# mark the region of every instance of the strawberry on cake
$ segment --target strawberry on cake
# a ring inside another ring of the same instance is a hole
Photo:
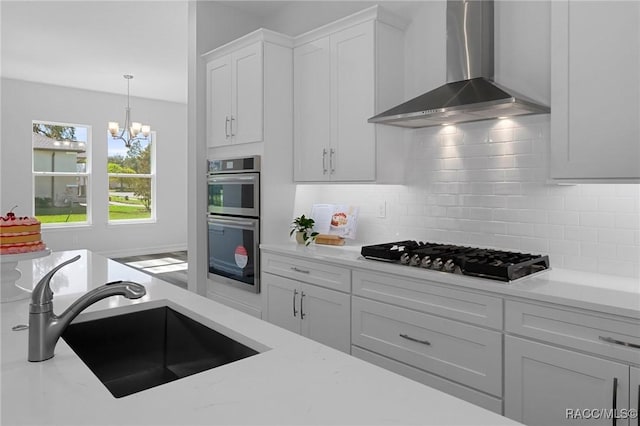
[[[41,238],[41,223],[36,217],[18,217],[11,211],[5,216],[0,216],[0,254],[5,255],[27,253],[41,251],[47,249]]]

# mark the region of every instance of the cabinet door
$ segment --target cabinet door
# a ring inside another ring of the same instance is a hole
[[[612,425],[612,420],[606,417],[587,419],[576,419],[569,416],[567,410],[613,409],[614,379],[617,379],[617,408],[627,407],[629,396],[629,367],[622,364],[583,354],[509,336],[505,336],[505,388],[504,392],[505,416],[530,426],[543,425],[573,425],[578,424],[601,425]],[[617,420],[617,426],[627,425],[627,420]]]
[[[303,45],[294,49],[294,181],[323,181],[329,178],[330,113],[330,55],[329,38],[327,37]]]
[[[302,317],[301,332],[303,336],[350,354],[350,295],[302,283],[301,287],[300,310]]]
[[[210,147],[222,146],[230,143],[231,95],[231,60],[230,56],[225,56],[207,63],[207,146]]]
[[[635,1],[553,1],[552,6],[552,73],[551,178],[602,179],[618,178],[623,179],[640,178],[640,70],[640,3]]]
[[[262,140],[263,128],[263,46],[261,41],[234,52],[231,56],[232,68],[232,115],[231,132],[234,143],[241,143],[258,142]]]
[[[374,72],[375,65],[374,22],[370,21],[341,31],[331,36],[331,55],[332,59],[331,74],[332,90],[331,111],[331,136],[332,144],[329,155],[329,167],[332,180],[343,181],[369,181],[375,179],[376,150],[375,125],[368,123],[367,119],[374,115],[375,96],[374,91],[375,87]]]
[[[270,274],[263,273],[262,277],[263,281],[262,283],[266,290],[267,304],[267,313],[266,320],[271,323],[300,334],[300,316],[299,309],[300,297],[299,282]]]
[[[632,426],[640,426],[640,420],[637,413],[640,413],[640,368],[632,367],[630,369],[630,404],[629,409],[633,411],[635,418],[631,419],[630,424]]]

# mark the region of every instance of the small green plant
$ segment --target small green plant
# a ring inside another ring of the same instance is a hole
[[[315,223],[314,219],[305,217],[304,214],[292,220],[290,235],[291,236],[296,232],[300,233],[303,242],[307,245],[314,241],[319,232],[312,232],[313,227]]]

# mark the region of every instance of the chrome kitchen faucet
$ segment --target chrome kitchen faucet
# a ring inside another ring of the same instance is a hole
[[[56,343],[69,324],[78,314],[91,305],[109,296],[122,295],[129,299],[138,299],[146,294],[146,289],[140,284],[129,281],[116,281],[107,283],[86,293],[79,298],[58,317],[53,311],[53,293],[50,287],[50,280],[57,271],[66,265],[78,260],[82,256],[78,255],[55,267],[42,278],[33,290],[29,310],[29,327],[28,360],[34,362],[44,361],[53,357]]]

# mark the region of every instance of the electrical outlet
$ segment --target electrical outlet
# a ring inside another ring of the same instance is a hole
[[[386,201],[382,201],[384,202],[379,203],[378,208],[378,218],[385,218],[386,216]]]

